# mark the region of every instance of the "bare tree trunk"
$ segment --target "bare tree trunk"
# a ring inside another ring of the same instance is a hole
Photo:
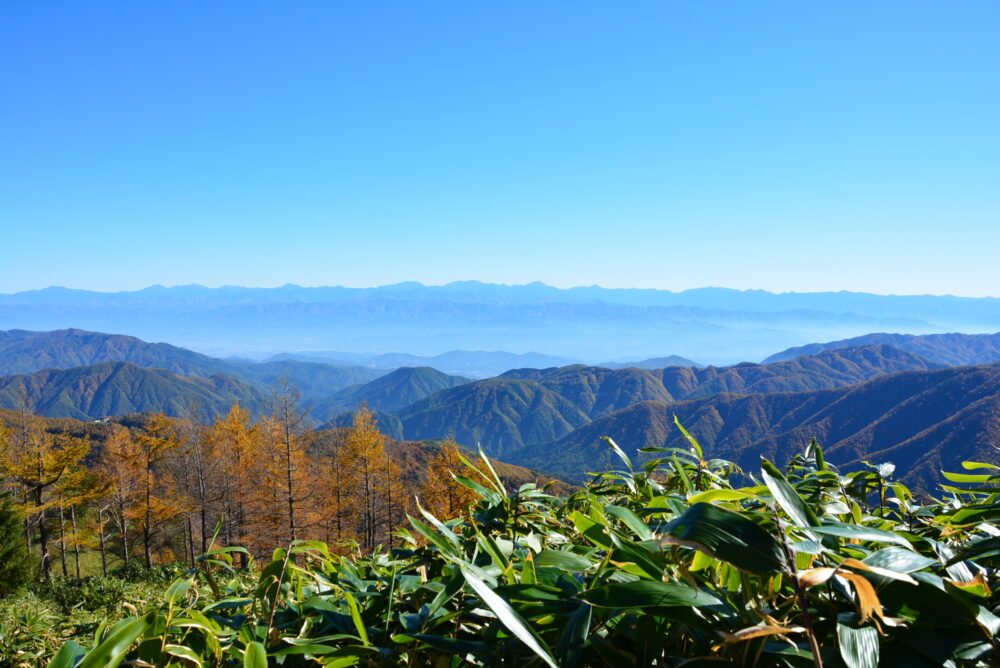
[[[64,509],[61,505],[59,508],[59,522],[60,528],[59,532],[60,560],[64,578],[68,576],[68,572],[66,558],[65,524],[64,513]]]
[[[75,514],[75,506],[70,506],[70,513],[72,532],[72,536],[75,565],[75,570],[77,579],[81,579],[81,564],[80,549],[77,531],[77,524]]]
[[[120,534],[122,542],[123,558],[124,563],[127,565],[129,561],[128,532],[128,522],[125,514],[123,498],[119,498],[118,502],[119,518],[120,525],[119,523]]]
[[[192,523],[189,514],[185,518],[187,533],[187,538],[190,549],[188,562],[190,566],[194,566],[196,554],[196,549]],[[202,548],[201,553],[205,553],[205,547],[204,530],[202,530]]]
[[[145,521],[142,528],[144,545],[144,557],[147,570],[152,567],[151,545],[152,535],[152,531],[151,527],[152,521],[152,509],[151,496],[152,498],[151,464],[147,462],[146,469],[145,508]]]
[[[99,546],[101,557],[102,575],[106,577],[107,573],[106,538],[105,531],[104,508],[100,508],[98,514],[99,540]]]

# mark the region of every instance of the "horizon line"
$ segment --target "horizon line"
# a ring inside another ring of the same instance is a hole
[[[783,291],[774,291],[761,288],[737,288],[711,285],[675,290],[664,288],[632,287],[605,287],[597,284],[562,287],[552,285],[537,280],[525,283],[498,283],[482,281],[475,279],[452,280],[446,283],[428,283],[412,280],[368,286],[328,285],[304,285],[288,282],[280,285],[264,286],[250,286],[226,284],[212,286],[196,283],[165,285],[157,283],[136,289],[110,290],[97,290],[56,285],[11,292],[0,292],[0,296],[6,297],[50,291],[61,291],[108,295],[137,293],[154,290],[200,289],[210,291],[230,289],[249,290],[270,290],[293,289],[315,290],[330,289],[357,290],[376,290],[411,286],[415,288],[446,288],[467,285],[508,288],[545,288],[562,292],[577,290],[599,290],[613,292],[632,292],[663,293],[677,295],[693,292],[712,290],[746,293],[764,293],[777,296],[788,295],[866,295],[882,297],[927,297],[977,300],[1000,299],[992,295],[976,297],[946,293],[885,293],[853,290]]]

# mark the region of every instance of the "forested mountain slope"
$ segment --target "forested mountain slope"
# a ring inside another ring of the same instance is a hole
[[[373,410],[390,411],[401,409],[438,391],[465,384],[472,380],[459,376],[449,375],[430,367],[402,367],[367,383],[346,388],[333,395],[330,402],[337,406],[350,408],[365,403]]]
[[[19,409],[26,403],[32,412],[49,417],[69,417],[84,420],[148,411],[165,413],[171,416],[187,416],[193,406],[208,419],[225,413],[236,402],[259,414],[267,403],[267,395],[261,390],[220,373],[207,378],[183,376],[160,369],[145,368],[126,362],[106,362],[95,365],[76,367],[67,370],[49,369],[34,373],[0,377],[0,408]]]
[[[412,440],[453,436],[460,443],[472,445],[481,444],[488,454],[502,457],[505,453],[532,443],[544,442],[566,434],[589,421],[588,416],[568,399],[532,380],[509,378],[492,378],[441,391],[411,405],[399,412],[405,438]]]
[[[858,465],[860,460],[896,463],[899,475],[915,486],[927,486],[940,477],[940,470],[957,470],[963,460],[996,462],[1000,456],[1000,364],[890,374],[856,385],[820,391],[744,395],[722,394],[681,402],[646,401],[606,416],[552,442],[533,446],[507,455],[513,461],[530,466],[545,465],[555,473],[573,476],[614,464],[600,437],[611,436],[633,456],[638,448],[679,444],[680,434],[673,424],[674,415],[700,440],[708,455],[731,459],[752,470],[761,455],[783,462],[812,438],[818,437],[830,462],[846,466]]]
[[[917,356],[885,345],[827,352],[771,365],[743,364],[730,367],[683,368],[675,367],[660,370],[616,369],[578,365],[558,368],[513,370],[498,378],[480,381],[434,394],[398,412],[405,437],[413,439],[441,437],[451,433],[463,443],[481,443],[488,453],[501,454],[514,448],[553,441],[588,422],[643,401],[671,402],[721,392],[745,393],[807,391],[859,383],[882,374],[915,369],[925,370],[939,367]]]

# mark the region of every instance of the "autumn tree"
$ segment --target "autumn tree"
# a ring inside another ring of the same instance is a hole
[[[361,546],[369,550],[380,544],[390,542],[392,528],[401,520],[403,499],[402,486],[398,468],[388,455],[385,448],[385,436],[379,431],[376,420],[367,406],[360,406],[354,416],[353,425],[331,465],[341,473],[343,497],[349,499],[349,515],[353,529]]]
[[[305,531],[315,526],[320,520],[316,505],[320,500],[315,464],[309,454],[312,433],[307,428],[305,414],[299,407],[299,393],[285,378],[276,385],[272,394],[270,414],[259,423],[260,437],[257,450],[246,464],[254,478],[253,491],[244,498],[247,515],[247,546],[257,553],[305,537]]]
[[[185,512],[187,500],[179,492],[177,481],[165,465],[166,461],[181,444],[174,420],[162,414],[155,414],[148,422],[133,433],[123,427],[113,429],[106,442],[102,468],[110,482],[110,496],[117,512],[115,519],[119,526],[125,562],[129,560],[129,532],[132,525],[136,527],[142,539],[144,562],[150,568],[153,562],[153,545],[162,525]]]
[[[321,539],[335,550],[340,550],[344,542],[355,538],[351,517],[351,500],[348,495],[346,471],[337,464],[347,428],[318,432],[313,442],[313,455],[316,460],[322,505],[320,509]]]
[[[133,464],[140,458],[136,444],[129,429],[122,425],[111,425],[110,432],[104,444],[103,455],[97,467],[109,480],[107,513],[117,527],[122,547],[122,560],[127,564],[130,558],[129,518],[134,514],[133,507],[138,502],[140,483]],[[104,513],[102,508],[100,522],[102,556],[105,541],[103,532]]]
[[[461,516],[471,504],[479,498],[474,491],[455,480],[454,475],[469,476],[473,471],[462,461],[459,449],[454,439],[449,438],[442,445],[439,451],[428,463],[426,478],[419,492],[420,503],[430,513],[441,519],[449,519]]]
[[[25,537],[22,513],[16,508],[10,492],[0,492],[0,598],[4,597],[20,585],[28,581],[31,575],[30,555]]]
[[[16,412],[11,429],[5,429],[0,442],[0,467],[8,479],[19,489],[22,508],[25,514],[29,536],[37,529],[37,542],[40,552],[40,574],[45,580],[50,576],[51,558],[50,550],[51,530],[49,524],[52,509],[78,500],[57,495],[58,483],[80,468],[82,460],[90,450],[89,440],[70,436],[65,433],[49,433],[40,418],[33,416],[26,408]]]
[[[216,450],[222,445],[213,438],[213,427],[206,425],[197,405],[190,405],[185,414],[186,419],[178,423],[178,432],[181,444],[173,461],[173,475],[180,485],[184,494],[190,501],[190,508],[184,519],[184,541],[189,558],[193,560],[197,553],[207,552],[211,532],[222,511],[221,504],[225,490],[223,459]]]
[[[205,452],[206,466],[216,478],[216,492],[218,496],[222,521],[222,538],[226,545],[246,544],[248,540],[248,505],[248,498],[256,494],[259,480],[262,434],[260,426],[252,424],[250,412],[236,403],[226,415],[216,420],[206,434]]]

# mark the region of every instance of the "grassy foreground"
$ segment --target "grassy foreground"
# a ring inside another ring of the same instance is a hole
[[[764,459],[758,472],[741,472],[729,462],[707,458],[687,432],[688,449],[655,449],[655,459],[637,468],[610,439],[608,443],[622,460],[621,470],[604,473],[567,498],[557,498],[529,483],[510,494],[484,456],[483,484],[461,475],[455,478],[480,496],[464,518],[446,520],[420,510],[394,549],[341,557],[319,542],[300,542],[275,550],[272,561],[241,570],[234,567],[236,547],[211,551],[155,598],[125,607],[64,643],[49,665],[56,667],[134,665],[216,666],[387,665],[412,666],[849,666],[988,666],[1000,663],[998,573],[1000,562],[1000,466],[966,462],[966,473],[948,474],[943,499],[915,499],[905,487],[891,481],[891,464],[844,475],[825,463],[815,443],[780,470]],[[0,650],[12,652],[11,635],[19,620],[0,616]],[[43,653],[9,654],[6,665],[44,665]],[[734,487],[732,479],[750,480],[750,486]]]

